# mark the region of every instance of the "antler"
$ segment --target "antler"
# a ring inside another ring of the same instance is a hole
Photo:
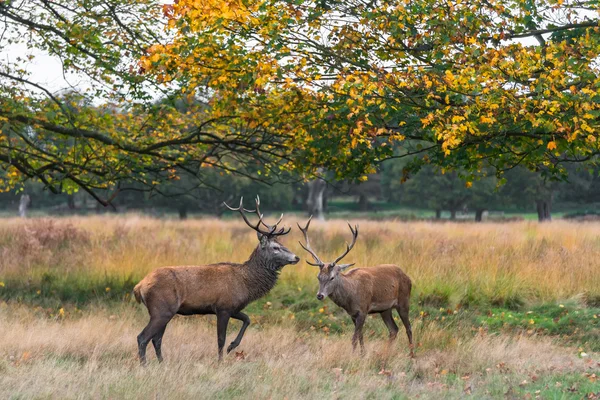
[[[358,233],[358,225],[355,225],[355,226],[354,230],[348,221],[348,225],[352,233],[353,237],[352,242],[349,246],[347,242],[346,241],[347,248],[345,252],[334,261],[330,264],[334,265],[338,263],[340,261],[351,251],[355,244],[357,239]]]
[[[230,206],[224,202],[223,203],[229,210],[234,211],[239,211],[247,225],[256,231],[262,234],[270,237],[277,236],[281,236],[286,234],[290,232],[291,228],[288,228],[287,231],[283,227],[277,231],[277,226],[281,221],[283,217],[283,213],[277,222],[273,225],[266,224],[263,220],[263,214],[259,211],[260,202],[259,195],[256,198],[256,210],[250,210],[243,208],[243,197],[240,198],[240,204],[238,208],[234,208]],[[250,213],[254,213],[258,216],[259,220],[255,225],[251,224],[245,213],[247,212]],[[260,229],[261,224],[268,228],[270,231],[265,231]]]
[[[304,236],[306,242],[306,246],[300,242],[299,243],[303,249],[310,253],[314,259],[315,263],[308,261],[306,262],[311,265],[322,267],[324,264],[310,247],[309,239],[307,233],[310,223],[312,219],[312,215],[311,215],[307,222],[306,226],[303,228],[297,223],[299,229],[300,229]]]
[[[291,231],[291,227],[287,229],[287,232],[284,227],[280,229],[276,233],[275,231],[280,222],[282,221],[284,214],[282,213],[277,222],[273,225],[266,224],[265,222],[261,220],[261,223],[271,231],[273,232],[272,235],[277,236],[279,236],[287,234]],[[260,199],[258,195],[256,197],[256,212],[260,214],[262,218],[262,216],[264,214],[260,213],[260,212],[259,208],[260,204]]]

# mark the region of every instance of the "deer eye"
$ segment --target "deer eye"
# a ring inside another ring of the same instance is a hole
[[[335,276],[332,276],[330,280],[330,281],[334,280]]]

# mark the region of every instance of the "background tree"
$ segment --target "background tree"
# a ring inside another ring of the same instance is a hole
[[[501,190],[501,194],[507,198],[511,203],[519,205],[522,207],[531,204],[535,204],[535,208],[538,215],[538,220],[542,222],[551,220],[551,216],[553,200],[556,192],[559,187],[558,183],[545,180],[539,172],[530,171],[523,167],[513,169],[506,174],[507,184]]]
[[[161,42],[169,36],[161,34],[165,9],[155,0],[107,1],[92,0],[84,2],[8,1],[0,2],[0,50],[7,56],[0,68],[0,187],[8,189],[32,179],[41,181],[52,193],[72,193],[80,188],[106,206],[117,194],[129,190],[154,191],[160,183],[187,174],[201,184],[206,182],[205,171],[212,169],[260,180],[273,180],[281,169],[286,169],[295,147],[289,143],[293,138],[291,134],[245,119],[236,112],[223,113],[211,104],[218,101],[209,90],[196,89],[183,95],[178,91],[177,100],[155,102],[157,96],[172,98],[170,88],[148,78],[139,62],[151,46]],[[64,76],[82,83],[62,95],[28,72],[28,64],[40,54],[52,56],[61,62]]]
[[[446,171],[457,170],[469,181],[490,165],[500,174],[520,164],[551,178],[566,178],[565,162],[597,163],[600,80],[597,68],[600,44],[596,2],[563,0],[441,2],[437,0],[364,2],[360,0],[307,2],[218,0],[200,2],[181,0],[173,5],[161,5],[155,0],[35,2],[3,1],[0,6],[4,34],[0,36],[0,48],[6,53],[16,46],[33,50],[28,56],[10,57],[0,68],[0,176],[2,187],[9,188],[31,179],[40,180],[50,191],[72,193],[80,187],[104,205],[126,190],[154,190],[161,184],[185,173],[205,184],[207,167],[257,180],[275,179],[283,171],[307,179],[318,177],[317,170],[331,171],[337,179],[365,180],[387,159],[421,155],[423,162],[407,165],[413,173],[426,164]],[[59,58],[66,76],[84,77],[85,84],[62,97],[26,72],[35,50]],[[154,101],[158,96],[188,102],[185,111],[173,103]]]
[[[422,167],[415,175],[408,176],[412,161],[406,160],[395,160],[385,165],[382,175],[382,189],[385,196],[388,200],[416,208],[427,208],[435,210],[437,220],[441,217],[441,213],[446,210],[450,212],[450,218],[455,219],[458,211],[474,209],[476,221],[481,221],[483,212],[499,205],[499,196],[496,190],[497,181],[494,176],[486,176],[474,181],[465,181],[464,177],[460,177],[459,171],[440,171],[431,166]]]
[[[168,9],[168,26],[174,35],[167,45],[155,45],[143,60],[144,69],[158,80],[175,82],[187,91],[207,86],[219,96],[213,107],[226,114],[234,109],[248,119],[295,132],[296,159],[307,165],[319,165],[336,172],[338,178],[365,176],[384,160],[396,156],[392,144],[406,148],[400,156],[426,152],[430,164],[447,169],[461,169],[475,175],[485,162],[501,172],[519,165],[540,169],[547,176],[564,177],[567,171],[561,166],[565,161],[596,162],[600,80],[595,62],[600,52],[600,39],[597,16],[598,4],[592,1],[498,1],[444,2],[429,0],[401,3],[395,1],[365,2],[360,0],[301,2],[274,1],[242,2],[238,0],[198,2],[182,0]],[[408,150],[416,142],[420,143],[414,152]]]

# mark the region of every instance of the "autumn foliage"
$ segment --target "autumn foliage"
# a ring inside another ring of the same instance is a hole
[[[415,157],[406,167],[406,176],[424,164],[465,171],[468,179],[489,171],[501,172],[520,164],[553,177],[565,177],[564,162],[596,163],[600,88],[597,61],[600,51],[597,2],[554,0],[456,0],[380,1],[182,0],[166,5],[151,0],[109,1],[90,0],[80,7],[36,1],[19,6],[9,1],[0,5],[0,13],[7,22],[7,34],[0,38],[1,49],[17,44],[58,56],[66,73],[85,77],[83,85],[72,92],[56,94],[26,70],[34,56],[12,58],[0,68],[0,158],[3,188],[13,187],[26,179],[38,179],[55,192],[84,189],[94,195],[98,189],[118,187],[124,181],[149,190],[184,173],[194,175],[202,185],[205,168],[262,178],[287,172],[309,178],[321,170],[335,171],[337,178],[364,179],[382,162],[393,157]]]
[[[520,163],[556,175],[564,173],[560,165],[563,161],[590,161],[597,153],[599,79],[595,62],[600,52],[600,39],[595,2],[543,1],[367,1],[180,1],[166,11],[168,29],[175,34],[169,44],[153,46],[141,64],[159,80],[179,83],[184,93],[208,87],[214,95],[211,105],[216,116],[234,112],[250,122],[291,135],[286,143],[302,151],[296,161],[327,166],[337,171],[339,177],[357,177],[372,170],[385,158],[419,153],[427,156],[420,161],[448,168],[463,166],[476,175],[487,162],[502,171]]]

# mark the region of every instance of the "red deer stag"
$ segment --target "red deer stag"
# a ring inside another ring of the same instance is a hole
[[[311,221],[311,217],[304,228],[297,224],[304,236],[306,245],[299,243],[314,258],[314,263],[307,261],[308,264],[319,267],[320,271],[318,275],[319,284],[318,299],[323,301],[328,295],[334,303],[345,310],[351,317],[355,326],[355,330],[352,340],[353,349],[356,349],[357,341],[360,342],[361,352],[364,353],[363,332],[363,325],[368,314],[379,313],[388,329],[390,340],[394,340],[398,332],[398,328],[394,321],[392,311],[396,309],[405,327],[409,342],[411,356],[413,356],[412,332],[409,317],[409,301],[412,284],[410,279],[397,265],[387,264],[365,268],[356,268],[345,274],[340,273],[354,264],[337,264],[354,248],[358,235],[358,225],[353,228],[348,224],[353,236],[351,245],[346,243],[347,249],[343,254],[330,263],[323,263],[311,248],[307,232]]]
[[[192,266],[174,266],[159,268],[148,274],[134,289],[135,298],[147,307],[150,317],[150,321],[137,338],[140,362],[145,365],[147,345],[151,339],[158,359],[162,362],[161,345],[166,326],[175,315],[216,314],[217,320],[218,358],[222,360],[228,322],[232,318],[242,321],[242,326],[237,336],[227,349],[227,354],[239,345],[246,330],[250,323],[249,317],[242,311],[249,303],[267,294],[275,286],[280,271],[285,265],[298,263],[299,258],[278,242],[277,237],[288,234],[291,228],[277,228],[284,215],[272,226],[265,223],[259,209],[260,201],[257,195],[255,211],[243,209],[243,197],[238,208],[227,207],[233,211],[239,211],[246,224],[258,233],[259,244],[246,262],[242,264],[227,262],[208,265]],[[249,220],[245,212],[257,214],[259,220],[253,225]]]

